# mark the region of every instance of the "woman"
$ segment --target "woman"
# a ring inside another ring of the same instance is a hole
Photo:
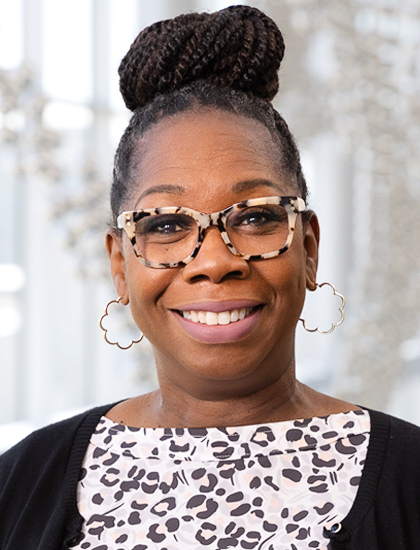
[[[307,191],[297,148],[284,120],[270,104],[278,88],[277,72],[284,52],[283,39],[274,22],[256,8],[235,6],[213,14],[191,14],[155,24],[140,33],[120,66],[121,90],[126,104],[134,113],[116,154],[111,201],[113,223],[105,238],[119,303],[130,306],[135,322],[153,346],[160,388],[152,393],[96,409],[34,433],[1,458],[0,466],[0,549],[172,549],[196,548],[287,549],[412,549],[420,547],[420,430],[399,420],[318,393],[295,380],[294,334],[307,289],[315,291],[319,236],[317,216],[306,208]]]

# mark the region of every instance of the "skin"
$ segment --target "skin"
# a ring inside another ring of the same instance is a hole
[[[114,421],[137,427],[178,427],[233,426],[316,416],[358,409],[354,406],[319,393],[298,382],[295,376],[295,329],[304,303],[306,288],[314,291],[318,258],[319,230],[316,215],[312,212],[305,224],[299,215],[292,245],[286,253],[268,260],[247,262],[228,251],[215,227],[209,227],[197,257],[184,267],[157,269],[145,267],[138,260],[127,236],[111,230],[107,233],[106,243],[115,288],[123,303],[130,305],[134,320],[153,346],[160,387],[157,391],[118,404],[106,415]],[[242,200],[273,195],[298,195],[296,183],[279,168],[274,144],[267,129],[257,121],[212,110],[198,114],[189,113],[161,121],[146,132],[138,146],[137,169],[132,197],[123,210],[181,205],[203,212],[218,211]],[[181,307],[198,302],[218,302],[246,298],[262,304],[257,321],[251,332],[237,341],[212,344],[200,341],[190,335],[178,321],[175,311]]]

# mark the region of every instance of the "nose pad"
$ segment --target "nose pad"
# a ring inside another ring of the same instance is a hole
[[[220,282],[226,278],[245,278],[249,272],[249,267],[248,263],[240,257],[232,254],[226,245],[217,227],[212,226],[206,228],[201,246],[195,258],[183,268],[183,279],[189,282],[205,279],[215,282]]]

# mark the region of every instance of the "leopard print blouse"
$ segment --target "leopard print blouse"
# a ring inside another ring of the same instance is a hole
[[[198,428],[194,429],[134,428],[121,425],[103,417],[93,435],[81,469],[78,487],[78,508],[84,519],[83,536],[76,550],[178,550],[203,548],[217,550],[230,548],[264,550],[327,550],[329,541],[323,534],[324,527],[330,529],[347,515],[355,498],[363,468],[369,442],[370,418],[367,411],[354,411],[324,417],[228,428]]]

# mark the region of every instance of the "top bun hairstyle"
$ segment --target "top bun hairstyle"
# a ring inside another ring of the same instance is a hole
[[[278,72],[285,48],[282,36],[274,21],[257,9],[246,6],[233,6],[215,13],[197,13],[181,15],[171,20],[161,21],[147,28],[139,34],[121,63],[119,70],[120,80],[120,90],[126,105],[132,112],[152,101],[157,94],[170,94],[198,80],[203,80],[220,87],[228,87],[250,93],[259,98],[272,101],[279,88]]]
[[[190,13],[156,23],[140,32],[119,66],[120,90],[126,105],[133,115],[117,149],[111,193],[111,205],[114,227],[122,206],[131,195],[133,171],[133,153],[139,146],[139,140],[149,127],[165,118],[187,111],[198,112],[204,107],[225,111],[260,121],[270,132],[274,142],[278,146],[279,164],[289,176],[293,178],[303,199],[307,199],[307,188],[301,167],[298,149],[285,121],[273,107],[271,103],[279,88],[278,71],[285,52],[284,42],[280,31],[274,21],[261,11],[253,7],[236,5],[214,13]]]

